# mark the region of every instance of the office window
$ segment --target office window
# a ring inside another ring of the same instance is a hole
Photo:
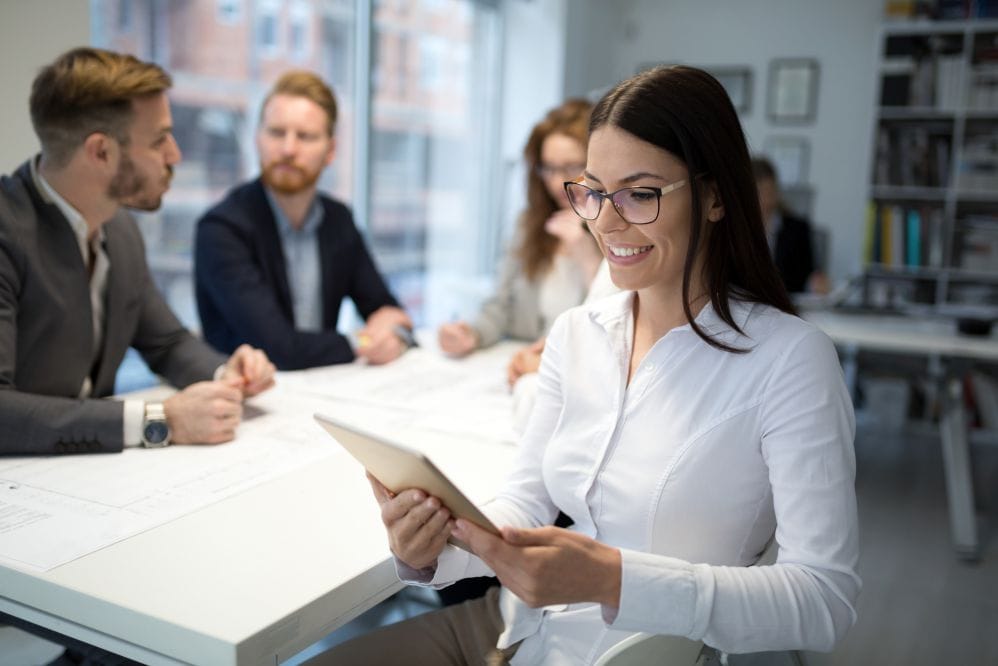
[[[234,24],[242,20],[243,8],[243,0],[217,0],[217,14],[219,22],[223,24],[230,25]]]
[[[289,37],[288,44],[292,59],[299,62],[306,60],[311,48],[309,29],[312,23],[312,19],[309,6],[301,1],[292,5],[289,20]]]
[[[281,4],[272,0],[267,0],[259,2],[258,9],[256,46],[265,57],[275,57],[281,48],[280,39]]]
[[[435,325],[456,315],[472,316],[481,296],[482,277],[489,283],[494,266],[498,226],[493,186],[497,159],[492,152],[498,105],[495,86],[489,84],[498,74],[498,13],[480,2],[451,0],[377,2],[373,15],[372,101],[369,234],[378,253],[378,259],[397,293],[421,323]],[[475,53],[473,58],[451,57],[455,53]]]
[[[432,325],[457,313],[471,314],[491,281],[499,233],[496,197],[488,184],[494,181],[498,106],[493,83],[498,79],[498,11],[476,0],[440,0],[430,13],[416,0],[376,3],[365,31],[371,43],[371,67],[357,71],[358,51],[356,0],[192,0],[164,3],[141,0],[91,0],[95,45],[135,54],[163,65],[175,78],[170,94],[176,137],[184,155],[161,211],[139,216],[154,277],[185,325],[199,330],[191,273],[193,232],[197,218],[236,184],[259,174],[254,138],[262,99],[272,81],[289,68],[307,68],[319,72],[333,87],[340,107],[336,159],[320,180],[320,190],[353,206],[380,269],[419,325]],[[134,30],[127,35],[118,30],[120,3],[129,3]],[[423,71],[419,45],[430,44],[431,69]],[[369,96],[358,100],[356,92],[370,90]],[[356,163],[356,155],[368,155],[364,163]]]
[[[443,87],[446,83],[445,77],[446,73],[446,60],[450,45],[447,41],[435,36],[428,36],[421,39],[419,43],[419,78],[421,87],[425,90],[431,92],[436,91]]]
[[[132,31],[132,0],[119,0],[117,11],[117,28],[119,32],[126,33]]]

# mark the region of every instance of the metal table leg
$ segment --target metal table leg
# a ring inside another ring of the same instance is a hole
[[[957,376],[944,381],[943,392],[943,411],[940,421],[942,449],[952,536],[957,555],[963,559],[977,560],[980,556],[974,507],[970,457],[966,419],[963,402],[962,380]]]

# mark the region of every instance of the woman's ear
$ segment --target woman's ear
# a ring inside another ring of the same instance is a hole
[[[711,222],[717,222],[724,218],[725,214],[724,204],[715,181],[708,181],[704,201],[704,209],[706,213],[707,220]]]

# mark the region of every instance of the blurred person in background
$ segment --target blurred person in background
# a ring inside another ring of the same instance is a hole
[[[759,195],[760,205],[772,256],[787,289],[791,293],[810,292],[824,295],[830,290],[827,276],[816,266],[811,226],[808,220],[793,214],[782,201],[777,173],[772,163],[764,158],[754,158],[752,164]]]
[[[347,206],[318,192],[317,179],[335,157],[336,100],[330,87],[313,72],[297,70],[282,74],[263,102],[256,139],[261,176],[234,188],[198,221],[195,248],[196,295],[205,338],[223,353],[245,342],[263,348],[283,371],[350,362],[359,356],[376,365],[394,360],[413,344],[412,322],[390,290],[376,266]],[[349,296],[366,323],[363,329],[351,337],[336,330],[341,304]]]

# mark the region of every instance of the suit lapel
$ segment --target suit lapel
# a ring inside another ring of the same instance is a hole
[[[331,293],[332,285],[335,275],[336,259],[333,255],[337,246],[333,225],[329,220],[320,198],[317,204],[323,208],[323,216],[317,231],[317,240],[319,247],[320,286],[323,328],[335,330],[337,323],[332,317],[338,316],[338,307],[330,307],[330,300],[336,296]]]
[[[41,255],[51,263],[45,270],[47,274],[46,279],[52,281],[55,293],[65,295],[64,305],[66,316],[65,327],[72,332],[67,340],[72,347],[59,351],[64,354],[65,364],[61,370],[73,380],[77,392],[89,372],[93,346],[92,312],[86,266],[81,255],[77,239],[69,222],[55,204],[36,187],[31,172],[30,164],[26,163],[18,171],[18,176],[22,179],[38,213],[39,243],[48,250]]]

